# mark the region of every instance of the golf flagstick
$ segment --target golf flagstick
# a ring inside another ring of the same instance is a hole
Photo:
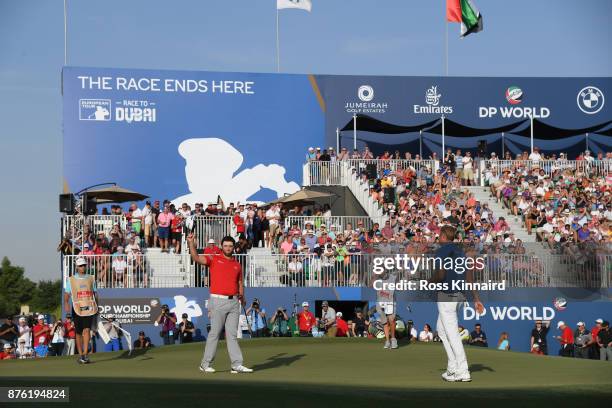
[[[112,324],[112,325],[123,333],[126,339],[128,347],[128,351],[129,349],[128,355],[132,355],[131,354],[133,350],[133,346],[131,338],[131,334],[126,330],[124,329],[114,322],[111,322],[109,319],[102,315],[99,316]],[[99,333],[101,333],[100,328],[102,328],[104,334],[99,334],[107,344],[110,339],[110,338],[107,333],[103,326],[102,322],[99,322],[98,325]],[[108,336],[108,341],[104,340],[104,335]]]

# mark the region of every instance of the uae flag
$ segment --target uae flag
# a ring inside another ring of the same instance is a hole
[[[471,0],[447,0],[447,21],[452,22],[457,22],[461,23],[461,37],[467,36],[468,34],[480,32],[483,28],[483,23],[482,16]]]

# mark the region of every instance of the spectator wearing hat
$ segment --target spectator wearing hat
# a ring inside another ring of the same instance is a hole
[[[572,357],[574,352],[574,336],[572,331],[570,327],[566,325],[564,321],[559,321],[557,324],[557,329],[561,331],[561,336],[556,336],[556,338],[560,343],[561,348],[558,354],[564,357]]]
[[[33,327],[34,349],[37,357],[43,358],[47,356],[48,352],[48,346],[51,338],[50,333],[51,329],[45,322],[45,315],[38,315],[37,320],[37,324]]]
[[[18,331],[19,333],[18,344],[22,344],[27,347],[31,349],[32,343],[32,330],[27,321],[26,317],[20,316],[18,323]]]
[[[171,246],[176,254],[180,253],[181,249],[182,233],[184,218],[180,211],[175,214],[173,219],[171,221]]]
[[[3,348],[1,352],[0,350],[0,360],[4,360],[15,359],[16,357],[15,350],[14,346],[11,343],[7,343],[3,345]]]
[[[612,333],[610,330],[608,321],[603,321],[600,329],[597,336],[597,343],[599,347],[601,361],[612,361]]]
[[[6,318],[6,322],[0,327],[0,344],[4,345],[5,344],[15,344],[19,334],[18,326],[14,324],[12,315]]]
[[[174,215],[170,211],[170,207],[166,204],[164,207],[163,212],[158,215],[157,219],[158,229],[158,233],[161,250],[163,252],[169,252],[169,247],[170,229],[173,218],[174,220]]]
[[[188,314],[183,312],[182,319],[178,326],[180,335],[180,343],[189,343],[193,342],[193,338],[195,331],[195,327],[193,323],[188,319]]]
[[[350,337],[351,332],[349,329],[348,322],[342,318],[343,316],[342,312],[338,311],[336,314],[336,325],[337,329],[336,333],[336,337]]]
[[[336,313],[334,309],[329,306],[328,301],[322,301],[322,313],[321,317],[318,322],[320,328],[325,332],[328,337],[336,337],[337,328],[336,325]]]
[[[590,332],[585,328],[585,323],[581,321],[577,323],[577,328],[574,334],[574,356],[578,358],[589,359],[589,347],[593,340]]]
[[[352,321],[351,328],[353,338],[354,337],[367,337],[368,330],[369,324],[369,320],[365,317],[361,308],[355,308],[355,316]]]
[[[592,340],[590,345],[591,347],[591,358],[594,359],[598,359],[600,358],[600,354],[599,347],[597,341],[598,334],[601,329],[602,324],[604,320],[601,318],[597,318],[595,321],[595,326],[593,326],[591,330],[591,334]]]
[[[297,313],[297,324],[300,337],[312,337],[312,329],[316,323],[316,319],[313,313],[309,309],[309,304],[306,300],[302,304],[302,311]]]
[[[177,319],[175,313],[170,311],[168,305],[164,304],[162,307],[161,312],[155,322],[156,326],[161,326],[160,336],[163,338],[164,345],[170,345],[175,344],[176,327],[176,323]]]
[[[140,331],[138,335],[138,338],[135,340],[133,345],[134,349],[147,349],[152,347],[153,346],[149,337],[146,337],[146,336],[144,331]]]
[[[113,287],[123,287],[126,281],[126,277],[128,266],[127,259],[122,246],[118,246],[116,252],[113,256],[112,267],[112,271]]]
[[[49,356],[59,356],[63,355],[64,348],[65,344],[65,334],[64,325],[60,318],[51,325],[50,335],[51,337],[49,348]]]
[[[65,341],[64,352],[65,355],[75,355],[75,343],[76,333],[74,323],[72,319],[72,314],[68,313],[63,324],[64,326],[64,336]]]

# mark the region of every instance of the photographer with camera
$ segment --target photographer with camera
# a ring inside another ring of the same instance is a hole
[[[288,324],[289,318],[284,307],[279,307],[274,315],[271,319],[272,327],[272,337],[290,337],[290,333],[289,331]]]
[[[318,326],[319,330],[325,332],[328,337],[336,337],[337,330],[336,321],[336,314],[335,310],[328,305],[328,301],[322,301],[322,317],[318,321]]]
[[[183,312],[182,316],[182,320],[178,327],[180,334],[180,343],[189,343],[193,342],[193,336],[195,332],[195,327],[192,322],[188,320],[188,314]]]
[[[246,315],[248,320],[248,324],[251,326],[252,337],[264,337],[265,335],[264,331],[267,328],[266,323],[266,314],[265,309],[260,307],[259,299],[255,298],[252,303],[250,307],[246,311]]]
[[[176,326],[177,319],[175,314],[170,311],[168,305],[164,304],[160,314],[156,320],[155,325],[161,325],[160,335],[163,339],[165,345],[170,345],[175,344]]]

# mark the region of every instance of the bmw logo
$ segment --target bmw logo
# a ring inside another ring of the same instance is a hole
[[[593,86],[588,86],[579,91],[577,98],[577,102],[579,109],[583,112],[587,114],[596,114],[603,108],[605,100],[604,97],[603,92],[599,89]]]

